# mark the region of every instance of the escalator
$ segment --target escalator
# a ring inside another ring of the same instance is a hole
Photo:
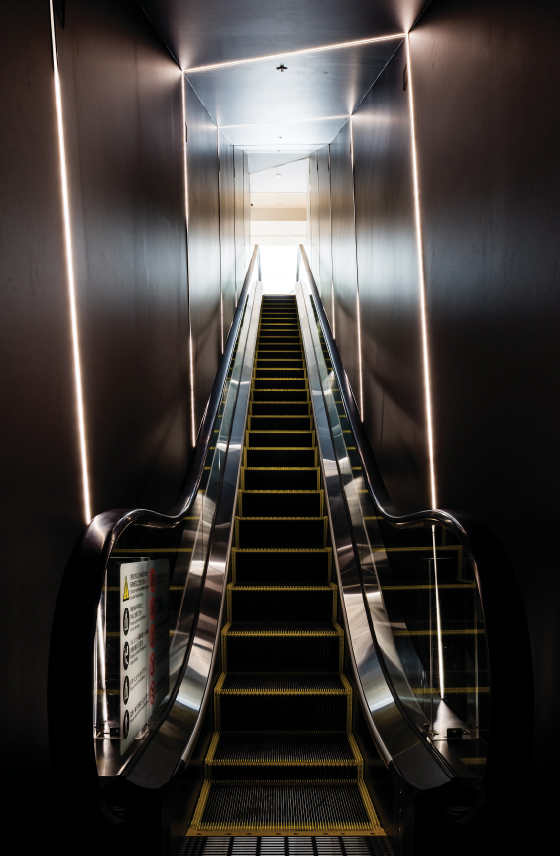
[[[217,834],[294,835],[294,831],[338,834],[368,831],[383,833],[363,780],[363,760],[352,733],[352,688],[343,671],[344,633],[337,621],[337,587],[332,580],[332,549],[327,544],[328,526],[315,431],[295,298],[263,298],[243,455],[232,555],[232,581],[227,588],[227,618],[221,636],[222,672],[214,689],[215,730],[205,762],[205,779],[190,831]]]
[[[376,853],[466,852],[487,833],[507,781],[523,775],[523,757],[511,755],[517,727],[510,714],[512,689],[521,673],[528,688],[531,673],[524,619],[508,562],[495,537],[475,519],[455,511],[431,510],[403,516],[393,507],[369,445],[303,247],[294,297],[263,297],[256,247],[179,499],[167,515],[145,509],[118,509],[98,516],[89,524],[66,569],[56,611],[50,659],[49,692],[51,740],[69,817],[82,829],[86,824],[100,853],[207,854]],[[80,604],[81,629],[68,646],[68,624]],[[505,615],[516,634],[502,633]],[[71,701],[68,697],[68,673],[73,676]]]

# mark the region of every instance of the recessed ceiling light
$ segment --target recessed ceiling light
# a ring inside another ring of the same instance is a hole
[[[275,177],[278,179],[281,179],[282,177],[282,173],[277,173]]]

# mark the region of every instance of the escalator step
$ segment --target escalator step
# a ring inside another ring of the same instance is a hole
[[[317,463],[318,453],[316,448],[304,448],[269,446],[268,447],[250,448],[245,447],[243,466],[248,467],[317,467]]]
[[[266,730],[299,731],[342,731],[350,727],[352,696],[351,688],[344,676],[335,673],[287,674],[245,673],[226,672],[222,674],[216,685],[214,693],[216,722],[219,730],[260,732],[265,724]]]
[[[278,378],[287,377],[293,379],[304,379],[306,376],[306,370],[302,367],[287,365],[270,367],[272,366],[256,367],[254,370],[254,378],[258,380],[258,379],[270,377],[271,378]]]
[[[330,732],[326,733],[294,732],[284,733],[275,731],[271,733],[239,732],[224,732],[220,733],[212,755],[213,764],[230,763],[242,763],[315,764],[326,762],[356,766],[362,757],[357,757],[349,736],[346,732]]]
[[[282,399],[296,402],[309,401],[309,390],[305,388],[299,389],[282,387],[251,389],[251,402],[265,402],[281,400]]]
[[[286,779],[290,780],[329,779],[357,779],[363,768],[363,761],[353,738],[345,732],[284,732],[271,733],[247,732],[219,732],[215,734],[206,759],[206,769],[208,777],[217,780],[240,780],[247,778],[256,781]]]
[[[338,624],[307,624],[303,623],[289,624],[279,624],[233,623],[227,622],[222,632],[222,662],[230,672],[262,672],[271,671],[310,672],[314,671],[327,672],[340,671],[342,667],[343,645],[343,632]]]
[[[271,401],[259,402],[255,401],[250,403],[250,410],[249,412],[251,416],[289,415],[300,416],[311,416],[311,401],[304,402],[288,401]]]
[[[278,517],[255,517],[235,518],[235,547],[282,547],[289,543],[291,547],[306,548],[317,548],[326,547],[328,518],[324,517],[300,517],[296,518]]]
[[[279,430],[294,431],[313,431],[313,418],[308,414],[299,415],[275,414],[267,415],[261,415],[251,414],[248,418],[248,426],[249,430],[264,430],[275,431]]]
[[[279,582],[286,584],[314,584],[319,585],[329,583],[331,575],[332,549],[325,548],[301,550],[277,549],[233,548],[232,552],[234,584],[272,584]]]
[[[264,587],[244,586],[228,584],[228,619],[239,622],[249,621],[256,616],[262,616],[263,620],[272,622],[295,621],[306,621],[327,622],[336,620],[337,587],[332,583],[324,587],[286,586],[272,586]]]
[[[287,829],[315,830],[342,829],[371,831],[381,829],[363,783],[348,782],[290,783],[262,783],[244,782],[228,783],[206,782],[193,821],[193,827],[202,831],[237,829],[252,830],[265,829],[281,831]]]
[[[307,390],[307,382],[306,378],[278,377],[280,376],[273,377],[266,376],[253,379],[253,395],[261,391],[268,390],[292,390],[296,391]]]
[[[243,468],[241,478],[242,488],[246,490],[265,490],[269,489],[286,490],[318,490],[320,483],[320,472],[318,468],[285,467],[281,468],[274,467],[262,468]]]
[[[296,491],[282,490],[256,491],[240,490],[238,496],[238,510],[240,516],[253,517],[285,517],[289,516],[322,517],[324,513],[323,496],[323,491],[311,490],[306,491],[300,490]]]
[[[285,448],[292,447],[298,448],[315,446],[315,432],[311,430],[291,430],[287,431],[277,430],[258,430],[252,429],[245,432],[246,438],[246,444],[249,448],[268,447],[272,444]]]

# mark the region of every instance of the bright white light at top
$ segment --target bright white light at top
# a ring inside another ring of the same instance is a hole
[[[287,57],[320,52],[364,45],[377,42],[382,42],[404,37],[406,33],[398,33],[390,35],[366,39],[326,45],[313,48],[302,49],[269,55],[261,56],[247,59],[237,60],[203,66],[188,68],[184,71],[188,74],[239,65],[259,62],[265,60],[275,60]]]
[[[185,212],[186,230],[187,260],[188,303],[189,321],[189,367],[190,385],[191,393],[190,397],[191,421],[191,439],[193,447],[196,443],[195,416],[194,366],[193,361],[192,327],[191,320],[190,291],[190,285],[188,277],[188,240],[189,214],[188,191],[187,147],[187,132],[185,98],[185,84],[184,73],[181,71],[181,90],[182,102],[183,136],[184,176]]]
[[[73,263],[73,255],[66,162],[62,105],[57,52],[53,0],[50,0],[51,39],[52,45],[59,153],[65,244],[68,289],[70,309],[71,337],[72,341],[78,428],[81,461],[84,516],[87,523],[91,521],[91,509],[85,424],[78,328]]]

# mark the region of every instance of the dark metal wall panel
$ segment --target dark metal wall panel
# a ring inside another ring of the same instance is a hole
[[[332,257],[331,234],[331,200],[329,146],[325,146],[317,151],[318,169],[318,209],[319,231],[319,268],[320,292],[324,307],[332,328]]]
[[[198,430],[220,360],[221,346],[219,192],[218,141],[216,125],[188,83],[185,81],[186,117],[188,131],[187,158],[189,220],[188,229],[188,275],[195,396],[195,430]]]
[[[354,190],[351,153],[351,135],[350,122],[347,122],[330,146],[331,180],[332,263],[335,298],[334,330],[338,348],[359,407],[359,378],[357,312],[357,283],[356,250],[354,219]]]
[[[309,157],[309,251],[308,255],[312,271],[318,287],[321,292],[320,268],[319,263],[319,200],[318,177],[318,152],[312,152]]]
[[[79,452],[61,202],[60,176],[48,3],[32,0],[25,4],[9,4],[3,8],[0,44],[4,73],[0,77],[1,120],[0,125],[0,316],[2,320],[0,371],[0,395],[2,410],[0,541],[2,545],[2,597],[5,606],[0,634],[3,657],[4,728],[9,737],[3,744],[4,770],[14,796],[27,789],[37,808],[36,823],[42,824],[41,807],[48,795],[47,773],[49,762],[46,697],[49,641],[53,611],[61,576],[71,548],[83,525]]]
[[[76,277],[78,322],[80,327],[84,393],[93,514],[115,507],[141,504],[164,509],[174,500],[189,454],[189,419],[186,379],[188,375],[188,327],[183,177],[183,133],[180,72],[139,7],[124,1],[88,0],[66,4],[65,28],[57,28]]]
[[[219,185],[220,193],[220,234],[221,274],[223,309],[223,323],[224,345],[233,319],[235,308],[236,267],[235,242],[234,165],[234,147],[220,132],[219,139],[220,177]]]
[[[359,281],[364,397],[364,422],[388,488],[396,505],[404,511],[417,510],[430,504],[429,473],[422,352],[420,288],[415,224],[410,117],[408,91],[403,91],[403,69],[406,62],[406,50],[402,45],[352,119],[353,130],[357,252]]]
[[[505,544],[522,588],[533,648],[536,695],[533,781],[546,781],[551,757],[558,757],[560,747],[556,716],[560,701],[557,665],[560,649],[560,585],[557,536],[560,416],[558,373],[559,356],[560,281],[558,136],[560,127],[558,44],[560,33],[560,8],[540,0],[530,5],[501,1],[490,4],[467,2],[433,2],[411,37],[413,83],[416,108],[421,200],[424,237],[435,422],[436,473],[440,505],[462,507],[488,521]],[[519,675],[519,706],[521,721],[532,700],[525,697],[524,675]],[[526,808],[531,816],[544,818],[545,804]],[[526,752],[532,735],[522,732]]]

